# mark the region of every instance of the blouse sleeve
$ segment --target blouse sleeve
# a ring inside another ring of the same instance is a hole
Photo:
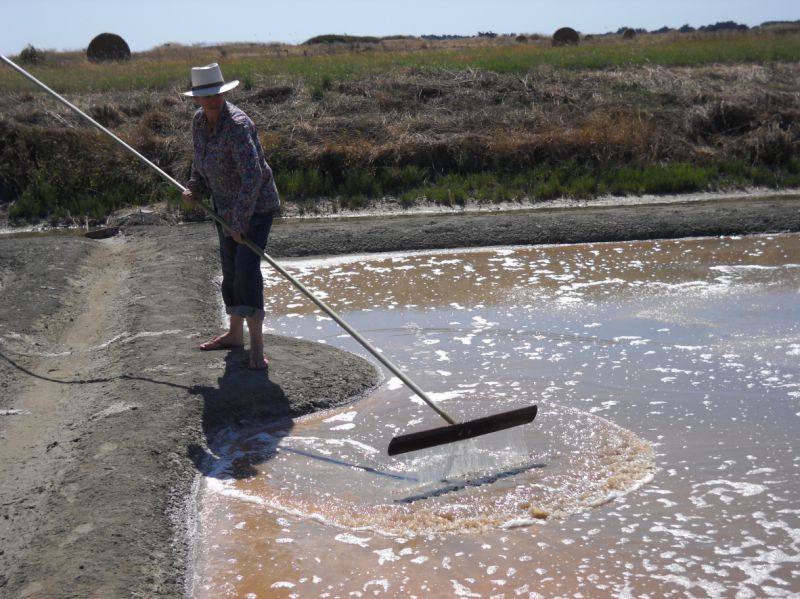
[[[194,193],[200,195],[208,195],[210,191],[204,176],[198,167],[197,155],[199,147],[202,142],[199,132],[199,111],[195,115],[192,121],[192,136],[194,156],[191,167],[190,178],[186,186]]]
[[[263,176],[260,158],[254,139],[255,131],[251,131],[245,124],[238,124],[231,139],[232,147],[231,152],[240,181],[240,187],[233,212],[231,225],[232,229],[241,233],[245,233],[256,206]]]

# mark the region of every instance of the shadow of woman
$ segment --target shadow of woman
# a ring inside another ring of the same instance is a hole
[[[187,453],[200,473],[208,477],[223,479],[242,479],[254,476],[256,472],[254,465],[270,458],[268,452],[243,452],[230,450],[231,440],[249,430],[267,433],[281,430],[281,437],[293,428],[293,411],[284,390],[270,379],[269,370],[255,371],[247,368],[247,350],[232,350],[225,357],[225,369],[216,387],[204,386],[194,386],[190,392],[203,398],[202,428],[206,441],[206,448],[194,443],[188,446]]]

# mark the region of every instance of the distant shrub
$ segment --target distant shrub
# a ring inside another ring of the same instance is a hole
[[[578,45],[580,40],[579,35],[575,30],[569,27],[562,27],[555,32],[552,39],[552,46]]]
[[[633,39],[635,38],[637,34],[635,30],[631,28],[625,28],[621,36],[625,39]]]
[[[700,27],[700,31],[705,32],[736,31],[746,31],[749,29],[747,25],[738,24],[732,21],[728,21],[724,22],[720,22],[710,25]]]
[[[131,59],[131,52],[129,47],[123,38],[118,35],[111,33],[101,33],[92,40],[87,49],[87,57],[92,61],[127,60]]]
[[[472,36],[459,35],[447,34],[430,34],[428,35],[422,35],[421,38],[422,39],[434,41],[454,40],[467,39]]]
[[[382,39],[372,36],[355,36],[331,34],[327,34],[325,35],[316,36],[304,42],[304,45],[321,44],[325,43],[329,44],[338,43],[379,43]]]
[[[46,55],[44,51],[40,50],[29,44],[20,54],[19,57],[20,62],[24,64],[40,64],[45,61]]]

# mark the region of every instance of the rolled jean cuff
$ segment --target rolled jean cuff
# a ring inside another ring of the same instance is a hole
[[[264,321],[265,317],[265,310],[261,309],[257,309],[250,306],[242,305],[235,306],[226,306],[226,313],[229,315],[237,315],[246,318],[253,318]]]

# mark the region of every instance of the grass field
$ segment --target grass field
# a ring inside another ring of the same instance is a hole
[[[30,67],[30,71],[54,88],[67,93],[184,89],[189,67],[214,61],[224,63],[226,75],[252,85],[273,79],[297,79],[316,82],[326,78],[339,81],[389,73],[396,70],[461,70],[470,68],[505,73],[526,74],[545,67],[564,69],[604,69],[637,66],[692,67],[711,64],[758,63],[800,60],[800,35],[777,35],[768,33],[684,34],[646,35],[634,40],[596,38],[577,46],[553,47],[547,38],[519,43],[512,38],[497,40],[469,39],[453,42],[427,42],[423,40],[390,40],[385,42],[324,45],[317,47],[302,46],[233,44],[226,46],[169,46],[134,55],[130,62],[90,63],[82,53],[49,53],[43,64]],[[31,86],[12,71],[0,70],[0,87],[4,92],[29,90]]]
[[[742,33],[644,35],[629,41],[616,36],[594,38],[574,47],[554,47],[543,37],[445,40],[399,39],[314,45],[238,44],[211,47],[163,46],[116,63],[90,63],[80,52],[46,53],[44,63],[29,67],[31,72],[112,129],[178,179],[184,181],[192,157],[188,126],[194,106],[178,94],[187,88],[190,66],[220,61],[227,78],[243,82],[228,98],[254,118],[284,199],[302,202],[312,210],[316,198],[334,199],[341,207],[359,207],[389,195],[408,207],[422,200],[448,204],[653,193],[674,193],[750,187],[794,187],[800,185],[800,93],[800,34],[753,32]],[[14,218],[62,220],[101,217],[116,207],[176,198],[176,193],[132,160],[105,146],[90,129],[10,69],[0,69],[0,199]]]

